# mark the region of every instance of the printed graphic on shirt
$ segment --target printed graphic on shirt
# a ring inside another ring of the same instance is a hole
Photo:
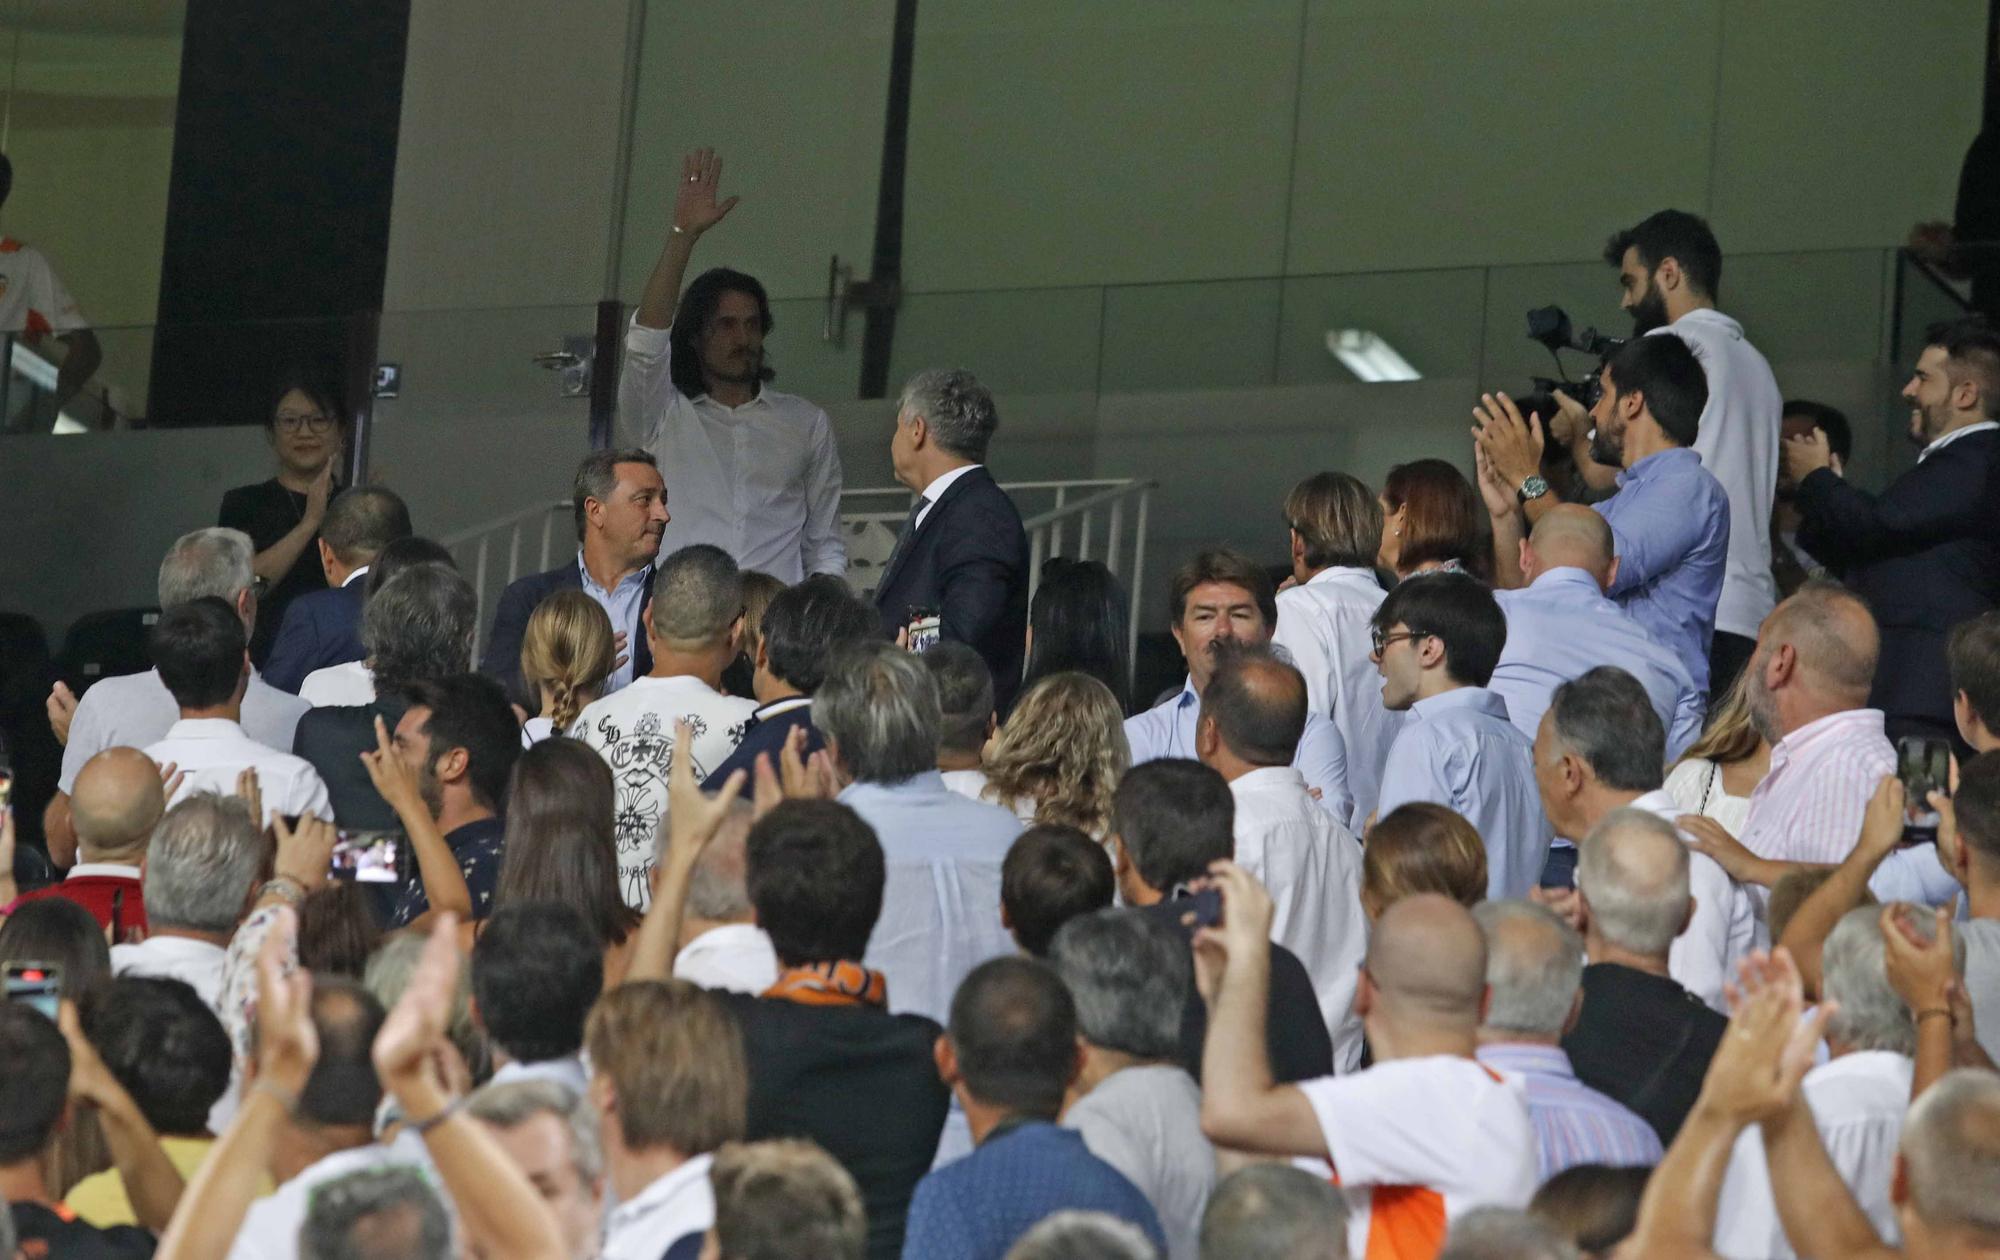
[[[649,898],[658,827],[667,810],[667,784],[676,751],[675,721],[687,721],[691,737],[687,755],[694,759],[692,769],[698,783],[714,769],[699,756],[709,720],[697,712],[669,714],[645,710],[627,724],[614,714],[600,714],[585,739],[598,748],[611,768],[616,792],[615,823],[621,891],[628,905],[644,905]],[[724,735],[730,748],[742,739],[744,723],[728,727]]]

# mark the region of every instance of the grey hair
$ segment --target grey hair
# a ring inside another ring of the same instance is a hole
[[[1049,947],[1048,960],[1073,995],[1079,1033],[1093,1045],[1150,1060],[1178,1060],[1183,1010],[1193,985],[1191,954],[1185,941],[1153,915],[1138,909],[1109,909],[1071,919],[1058,930]]]
[[[1346,1232],[1349,1209],[1341,1192],[1332,1184],[1288,1164],[1256,1162],[1228,1176],[1218,1184],[1205,1209],[1199,1234],[1201,1260],[1347,1260]]]
[[[234,606],[238,595],[254,583],[254,546],[248,535],[240,530],[224,528],[204,528],[182,535],[169,549],[158,572],[157,595],[161,609],[175,607],[205,596],[215,596]]]
[[[378,696],[399,692],[417,683],[433,681],[468,671],[478,611],[477,595],[465,577],[448,564],[428,562],[400,571],[370,597],[363,612],[362,639]]]
[[[676,550],[657,564],[651,591],[651,628],[659,638],[675,645],[704,646],[719,640],[744,612],[742,572],[726,551],[709,544],[695,544]]]
[[[1437,1260],[1578,1260],[1578,1249],[1543,1220],[1517,1209],[1488,1206],[1472,1209],[1453,1223]]]
[[[1911,1198],[1916,1216],[1931,1229],[1965,1229],[1989,1236],[2000,1234],[2000,1200],[1992,1192],[2000,1182],[2000,1077],[1987,1070],[1960,1068],[1945,1074],[1917,1099],[1907,1114],[1900,1138],[1900,1150],[1906,1164]]]
[[[713,921],[726,921],[744,918],[753,910],[747,888],[747,838],[755,812],[747,801],[739,799],[733,803],[714,836],[703,849],[691,873],[687,897],[687,911],[693,915]],[[663,848],[667,839],[663,828],[660,843]]]
[[[1158,1252],[1143,1232],[1135,1226],[1105,1212],[1073,1210],[1058,1211],[1044,1218],[1020,1238],[1006,1254],[1005,1260],[1157,1260]]]
[[[573,479],[572,503],[575,530],[579,542],[584,538],[587,500],[608,501],[617,486],[616,465],[627,463],[639,463],[657,469],[657,460],[650,452],[636,448],[593,451],[579,463]]]
[[[985,463],[989,442],[999,423],[993,396],[970,372],[963,369],[930,369],[915,374],[904,387],[899,402],[899,413],[907,409],[926,420],[934,441],[946,453],[978,463]]]
[[[849,645],[836,654],[813,704],[813,721],[837,748],[839,758],[852,777],[861,782],[895,783],[935,768],[941,718],[936,686],[930,672],[917,656],[886,642],[873,641]]]
[[[605,1171],[597,1115],[580,1094],[553,1080],[526,1079],[486,1085],[471,1094],[466,1103],[468,1114],[496,1128],[509,1131],[544,1113],[555,1117],[566,1125],[570,1143],[571,1163],[580,1181],[587,1186],[596,1184]]]
[[[1880,907],[1868,904],[1843,915],[1825,941],[1822,953],[1823,997],[1839,1004],[1826,1029],[1826,1036],[1849,1050],[1880,1050],[1914,1056],[1917,1042],[1914,1016],[1888,982]],[[1926,942],[1936,940],[1935,922],[1927,912],[1907,916],[1907,925]],[[1965,958],[1965,941],[1954,935],[1955,966],[1962,974]]]
[[[1591,924],[1606,941],[1645,957],[1664,957],[1687,922],[1690,894],[1690,856],[1676,828],[1659,816],[1627,807],[1610,812],[1589,834],[1581,845],[1575,884],[1587,902]],[[1636,846],[1649,846],[1654,852],[1642,855]]]
[[[1480,902],[1472,911],[1488,945],[1486,979],[1492,997],[1484,1026],[1495,1030],[1547,1036],[1561,1035],[1580,988],[1585,955],[1581,938],[1568,924],[1546,907],[1522,899]]]
[[[357,1227],[374,1217],[402,1210],[415,1212],[415,1237],[395,1237],[404,1260],[446,1260],[452,1253],[451,1224],[443,1203],[422,1171],[412,1165],[392,1165],[358,1170],[323,1183],[312,1191],[297,1238],[299,1260],[363,1260],[385,1254],[380,1244],[390,1240],[381,1237],[366,1245],[356,1237]]]
[[[1554,733],[1564,748],[1578,756],[1606,787],[1621,791],[1651,792],[1660,788],[1664,778],[1665,732],[1660,718],[1642,684],[1628,672],[1615,666],[1598,666],[1555,688],[1550,705]]]
[[[261,821],[252,818],[245,802],[239,797],[202,792],[189,795],[167,811],[156,826],[147,845],[142,891],[147,917],[154,926],[227,934],[234,931],[262,865],[265,849]]]
[[[428,937],[411,932],[402,932],[389,936],[366,960],[362,986],[387,1010],[393,1010],[412,978],[426,946]],[[461,964],[446,1021],[445,1036],[460,1053],[476,1080],[481,1077],[490,1060],[486,1039],[472,1016],[471,968]]]

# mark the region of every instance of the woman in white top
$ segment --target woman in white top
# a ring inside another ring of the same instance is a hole
[[[1113,793],[1131,761],[1118,699],[1102,681],[1081,672],[1068,671],[1046,676],[1024,692],[985,750],[983,799],[1013,810],[1024,822],[1068,824],[1101,841],[1107,833]]]
[[[1745,669],[1698,739],[1684,753],[1670,771],[1663,787],[1688,814],[1710,819],[1731,837],[1740,836],[1748,817],[1751,793],[1768,771],[1771,750],[1752,722],[1748,699],[1749,669]],[[1713,844],[1702,827],[1689,828],[1697,842],[1696,847],[1722,864],[1737,879],[1744,877],[1730,861],[1741,848]]]
[[[527,747],[571,728],[584,707],[599,697],[615,662],[615,639],[609,617],[597,602],[578,588],[550,594],[532,613],[522,636],[521,674],[528,693],[539,703],[539,713],[524,723],[522,740]]]

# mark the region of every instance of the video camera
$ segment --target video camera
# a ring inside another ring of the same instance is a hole
[[[1532,377],[1532,391],[1517,402],[1524,415],[1540,415],[1545,425],[1558,409],[1552,394],[1559,389],[1588,410],[1594,407],[1602,392],[1600,377],[1594,370],[1580,380],[1569,379],[1560,353],[1567,350],[1598,356],[1599,366],[1626,343],[1626,339],[1602,335],[1594,328],[1586,328],[1579,334],[1574,331],[1570,318],[1559,306],[1551,305],[1527,311],[1528,338],[1546,347],[1556,362],[1558,377]]]

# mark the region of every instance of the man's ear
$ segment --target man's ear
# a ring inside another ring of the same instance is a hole
[[[1562,1036],[1566,1037],[1574,1030],[1578,1023],[1583,1005],[1583,994],[1580,986],[1573,999],[1569,1011],[1564,1020],[1561,1031]]]
[[[1908,1169],[1904,1155],[1898,1151],[1894,1158],[1889,1195],[1892,1206],[1900,1208],[1910,1203],[1911,1197]]]
[[[1620,564],[1620,558],[1614,555],[1609,562],[1602,585],[1607,591],[1616,585]]]
[[[323,537],[315,540],[316,550],[321,562],[323,570],[329,572],[337,565],[337,559],[332,549]]]
[[[754,662],[752,662],[754,667],[769,672],[769,657],[766,641],[760,638],[757,644]]]
[[[1518,565],[1524,578],[1531,582],[1538,573],[1537,558],[1528,539],[1525,535],[1518,542]]]
[[[912,411],[909,423],[909,445],[913,451],[920,450],[927,444],[928,436],[928,422],[923,416]]]
[[[1195,749],[1198,758],[1205,759],[1216,752],[1221,743],[1218,727],[1214,718],[1210,716],[1201,716],[1197,722]]]
[[[469,773],[469,751],[462,747],[454,747],[445,751],[436,764],[436,774],[441,781],[456,782],[465,779]]]
[[[1677,259],[1670,256],[1661,260],[1654,270],[1652,280],[1654,287],[1664,292],[1678,290],[1684,286],[1686,279]]]
[[[1424,669],[1438,668],[1446,666],[1445,649],[1442,638],[1434,635],[1428,635],[1420,638],[1411,645],[1417,649],[1420,667]]]
[[[1295,567],[1302,563],[1305,557],[1305,544],[1296,529],[1288,529],[1289,552],[1292,563]]]
[[[956,1087],[961,1081],[955,1050],[948,1035],[942,1034],[936,1038],[933,1048],[934,1064],[941,1080],[949,1087]]]
[[[1779,643],[1769,652],[1766,667],[1766,686],[1773,689],[1789,681],[1795,676],[1797,667],[1797,655],[1795,647],[1789,643]]]

